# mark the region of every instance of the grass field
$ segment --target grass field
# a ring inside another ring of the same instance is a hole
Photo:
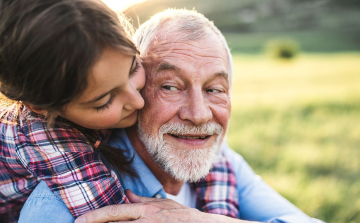
[[[277,191],[309,215],[329,222],[344,223],[351,223],[360,222],[360,53],[344,53],[340,54],[318,55],[312,54],[302,55],[291,61],[282,61],[269,58],[265,56],[255,56],[234,55],[235,72],[232,99],[233,107],[228,136],[229,145],[243,156],[258,174]]]

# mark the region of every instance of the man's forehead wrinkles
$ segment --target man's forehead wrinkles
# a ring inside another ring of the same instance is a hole
[[[182,45],[182,48],[184,45],[188,45],[192,47],[201,48],[206,48],[202,46],[200,41],[176,41],[162,40],[163,41],[159,40],[154,45],[155,47],[164,46],[172,45],[173,46],[178,45]]]
[[[161,52],[156,52],[155,54],[160,58],[165,57],[172,58],[176,58],[180,56],[184,56],[190,58],[197,59],[201,58],[205,58],[224,61],[226,60],[226,57],[220,55],[215,53],[215,51],[213,55],[210,55],[205,52],[195,52],[190,50],[180,49],[171,49],[173,50],[169,50],[159,53]]]
[[[192,41],[186,42],[169,42],[163,41],[165,42],[160,42],[154,45],[153,47],[154,47],[152,51],[156,52],[157,51],[174,51],[178,50],[191,51],[195,52],[196,51],[208,51],[209,48],[204,46],[203,45],[201,42],[196,42]],[[214,53],[216,53],[215,50]]]
[[[178,74],[195,73],[202,76],[204,75],[210,78],[224,78],[227,82],[229,77],[228,72],[229,68],[228,61],[228,57],[226,51],[222,45],[218,43],[218,38],[206,38],[202,40],[186,41],[171,39],[164,39],[162,40],[158,39],[156,46],[154,44],[148,52],[152,55],[152,60],[155,66],[154,73],[159,74],[163,71],[173,71]]]
[[[194,64],[196,60],[193,56],[186,53],[180,52],[176,53],[172,53],[164,54],[159,56],[158,54],[157,59],[160,64],[161,63],[164,61],[171,64],[176,63],[176,61],[184,61],[191,64]]]

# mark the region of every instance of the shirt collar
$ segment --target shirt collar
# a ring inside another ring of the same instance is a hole
[[[130,157],[135,156],[131,165],[133,169],[134,169],[138,176],[129,176],[129,175],[115,171],[117,174],[120,182],[124,188],[132,190],[135,194],[146,197],[152,197],[159,196],[158,194],[165,198],[166,197],[165,193],[161,184],[149,169],[133,147],[129,139],[125,129],[115,129],[112,133],[111,137],[108,143],[110,146],[124,150],[127,156]]]

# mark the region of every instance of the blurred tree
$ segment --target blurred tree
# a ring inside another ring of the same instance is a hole
[[[295,40],[291,39],[273,39],[275,40],[270,40],[266,45],[266,50],[268,54],[272,57],[282,59],[291,59],[297,56],[297,55],[299,51],[299,45]]]
[[[137,21],[141,23],[149,19],[152,15],[169,7],[193,9],[194,8],[212,20],[219,29],[224,32],[247,32],[270,31],[293,30],[298,30],[320,28],[318,29],[327,28],[337,29],[345,24],[349,27],[348,20],[352,21],[351,27],[360,30],[360,0],[304,0],[300,1],[294,0],[225,0],[221,1],[215,0],[149,0],[145,2],[129,8],[126,12],[135,22],[134,26],[138,26]],[[328,21],[339,21],[330,23]]]

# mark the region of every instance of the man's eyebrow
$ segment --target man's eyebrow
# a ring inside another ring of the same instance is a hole
[[[177,71],[175,70],[180,70],[182,69],[174,65],[167,62],[161,62],[156,68],[156,74],[164,70],[172,70]],[[229,73],[223,70],[214,74],[215,77],[221,77],[229,81]]]
[[[222,77],[228,81],[229,81],[229,77],[228,72],[224,71],[221,71],[215,74],[216,77]]]
[[[155,72],[156,74],[164,70],[173,70],[175,71],[181,69],[179,68],[178,67],[167,62],[161,62],[156,68],[156,72]]]
[[[90,104],[100,100],[109,94],[113,91],[113,89],[105,93],[100,95],[101,96],[94,97],[94,99],[92,99],[86,102],[80,103],[83,104]]]

